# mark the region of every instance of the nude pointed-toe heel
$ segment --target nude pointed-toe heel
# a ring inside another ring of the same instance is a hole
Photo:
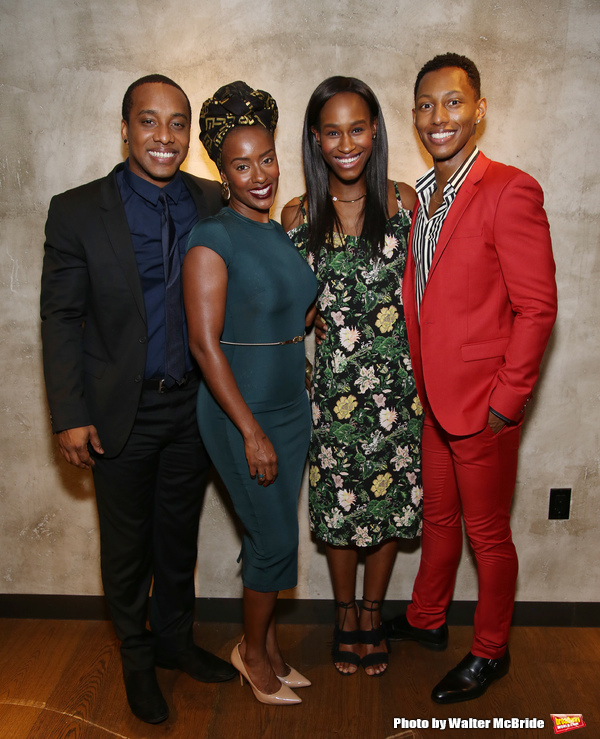
[[[311,686],[311,681],[289,665],[285,665],[290,668],[289,674],[285,676],[277,676],[281,683],[295,689],[305,687]]]
[[[282,684],[280,689],[276,693],[270,694],[261,692],[254,684],[249,676],[245,665],[241,657],[239,650],[240,642],[234,648],[231,654],[231,662],[240,674],[241,683],[243,686],[243,678],[245,678],[251,687],[255,697],[260,703],[271,705],[291,705],[303,702],[287,685]]]

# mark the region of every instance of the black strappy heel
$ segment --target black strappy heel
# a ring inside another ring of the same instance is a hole
[[[386,670],[368,676],[378,677],[382,675],[386,672],[389,661],[389,654],[391,648],[385,632],[386,631],[382,620],[376,629],[373,625],[373,612],[380,611],[381,605],[381,601],[367,599],[363,597],[363,609],[371,613],[371,629],[367,631],[363,630],[359,630],[359,639],[361,644],[377,646],[383,641],[387,648],[388,652],[375,652],[363,656],[359,662],[364,669],[378,665],[386,665]],[[367,602],[372,604],[372,606],[366,606]]]
[[[358,667],[361,663],[361,658],[357,653],[346,651],[341,651],[339,648],[341,644],[349,646],[355,645],[359,643],[359,634],[362,633],[357,630],[349,631],[343,631],[344,626],[348,610],[352,608],[356,608],[356,602],[354,599],[347,603],[341,601],[335,603],[336,608],[343,608],[346,612],[340,627],[337,622],[337,612],[336,615],[336,622],[334,627],[333,640],[331,655],[334,663],[345,663],[352,664]],[[354,674],[349,672],[344,672],[335,666],[340,674],[346,676]]]

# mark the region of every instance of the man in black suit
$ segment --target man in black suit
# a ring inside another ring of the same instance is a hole
[[[126,92],[123,102],[121,133],[130,155],[106,177],[53,197],[48,213],[41,298],[44,369],[53,430],[64,458],[76,467],[93,470],[101,534],[101,566],[105,595],[121,648],[125,686],[132,713],[151,724],[167,719],[169,711],[157,682],[155,666],[182,669],[198,680],[210,682],[230,679],[236,674],[230,664],[194,645],[192,635],[195,599],[194,582],[199,517],[209,462],[197,430],[195,407],[198,377],[189,352],[181,292],[181,269],[188,233],[197,220],[218,211],[222,204],[218,183],[199,179],[179,171],[189,149],[191,108],[187,96],[175,82],[159,74],[136,80]],[[146,629],[149,593],[153,581],[153,594],[149,617],[151,631]]]

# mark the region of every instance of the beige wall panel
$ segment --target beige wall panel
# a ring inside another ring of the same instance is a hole
[[[272,92],[282,110],[277,138],[282,176],[274,217],[289,198],[303,191],[299,137],[305,105],[314,87],[325,77],[337,73],[360,76],[372,86],[382,102],[390,138],[390,176],[412,183],[430,165],[411,128],[412,86],[417,71],[432,55],[450,50],[470,55],[480,67],[489,110],[479,144],[488,156],[521,167],[539,180],[545,192],[558,269],[559,317],[524,434],[513,512],[514,534],[520,559],[519,600],[598,601],[600,594],[600,574],[597,566],[600,342],[599,237],[600,172],[597,143],[600,4],[583,0],[460,0],[451,3],[444,0],[308,0],[304,2],[215,0],[145,1],[2,0],[0,66],[0,219],[0,377],[0,593],[100,594],[98,523],[90,475],[70,468],[59,459],[50,431],[41,370],[38,303],[44,220],[51,195],[106,174],[125,155],[119,135],[121,98],[130,81],[156,70],[171,76],[188,91],[196,118],[201,102],[220,85],[239,78]],[[217,486],[210,484],[201,520],[198,595],[235,598],[242,592],[238,566],[239,532]],[[308,533],[306,479],[300,499],[300,579],[294,597],[329,598],[332,594],[324,555]],[[388,597],[409,598],[421,550],[406,542],[396,562]],[[571,520],[547,521],[549,487],[573,487]],[[476,598],[476,576],[471,554],[465,549],[456,589],[458,599]],[[202,176],[218,176],[198,143],[196,121],[186,169]]]

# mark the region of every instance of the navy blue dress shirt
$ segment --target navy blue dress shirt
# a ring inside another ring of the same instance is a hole
[[[175,225],[181,261],[184,259],[189,232],[198,220],[197,208],[180,173],[162,189],[131,172],[127,160],[123,169],[117,172],[116,176],[130,231],[141,281],[145,303],[147,330],[147,352],[145,378],[163,378],[165,373],[165,278],[163,262],[161,236],[161,223],[162,207],[158,201],[158,196],[161,190],[167,194],[171,216]],[[189,349],[185,316],[184,312],[184,336],[186,356],[186,372],[191,371],[194,365]]]

